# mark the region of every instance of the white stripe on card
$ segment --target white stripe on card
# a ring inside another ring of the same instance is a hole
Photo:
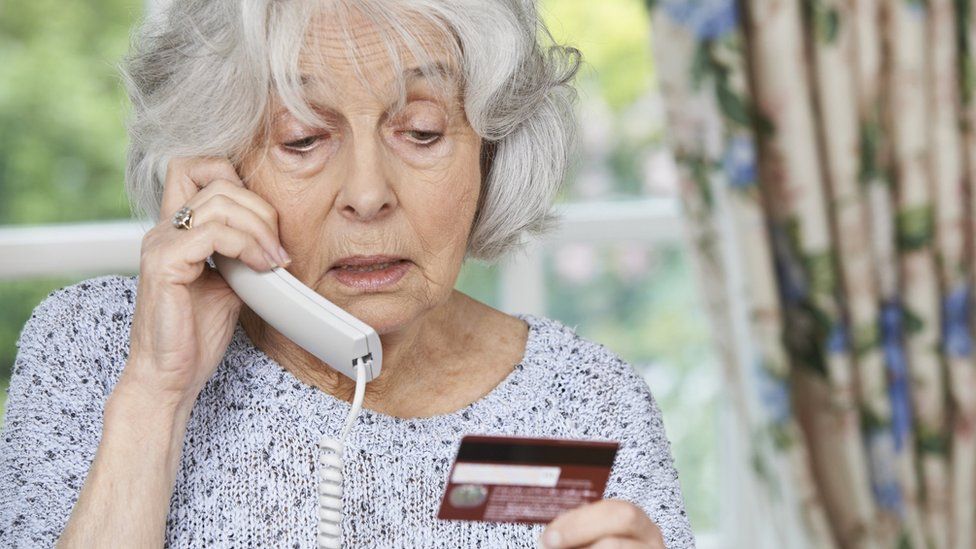
[[[454,468],[451,480],[454,483],[470,483],[504,485],[515,485],[553,487],[557,484],[561,471],[560,467],[548,466],[512,465],[473,463],[457,463]]]

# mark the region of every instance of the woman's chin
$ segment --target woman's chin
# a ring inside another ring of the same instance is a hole
[[[370,307],[366,306],[361,314],[356,312],[356,307],[351,308],[348,312],[375,330],[379,335],[383,335],[396,332],[400,330],[411,323],[412,319],[407,317],[402,310],[395,310],[387,311],[385,307]]]
[[[394,293],[377,294],[373,293],[366,293],[346,295],[340,292],[335,298],[329,296],[336,295],[334,291],[324,292],[320,289],[318,293],[361,321],[373,328],[379,334],[383,334],[397,331],[412,321],[416,315],[411,312],[416,302],[410,299],[404,299],[404,294]]]

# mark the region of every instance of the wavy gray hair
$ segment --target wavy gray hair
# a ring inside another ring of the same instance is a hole
[[[126,162],[126,188],[133,212],[158,221],[167,163],[176,156],[209,156],[227,158],[236,166],[267,128],[272,96],[301,120],[312,125],[325,125],[304,96],[299,65],[300,54],[315,54],[315,44],[309,41],[309,21],[325,14],[340,21],[357,76],[365,84],[347,25],[353,12],[379,25],[395,75],[401,75],[403,45],[419,60],[429,62],[433,57],[416,33],[421,21],[451,39],[443,41],[460,70],[464,109],[471,127],[483,138],[481,158],[482,179],[478,205],[464,256],[492,263],[523,245],[522,234],[542,235],[558,225],[559,217],[551,208],[578,147],[578,129],[574,106],[578,94],[570,83],[580,67],[581,53],[575,48],[556,44],[536,11],[535,0],[172,0],[161,12],[148,16],[133,36],[132,48],[120,67],[132,105],[128,126],[130,142]],[[424,75],[443,84],[448,76],[424,63]],[[402,105],[405,87],[402,76],[395,83]]]

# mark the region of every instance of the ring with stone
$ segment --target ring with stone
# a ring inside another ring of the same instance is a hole
[[[173,224],[177,229],[188,230],[192,228],[193,214],[192,210],[188,207],[184,206],[174,214],[172,221]]]

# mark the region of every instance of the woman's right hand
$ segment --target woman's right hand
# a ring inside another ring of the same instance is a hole
[[[205,260],[214,252],[240,260],[254,270],[264,272],[276,265],[287,265],[289,261],[279,241],[277,212],[268,202],[245,186],[228,160],[209,158],[175,158],[168,164],[158,224],[146,233],[142,241],[139,280],[130,338],[130,353],[121,379],[147,393],[177,405],[191,406],[220,361],[234,332],[242,302],[217,271],[208,267]],[[172,216],[184,205],[193,210],[192,229],[178,229],[172,223]]]
[[[118,383],[104,405],[102,438],[69,519],[56,547],[105,547],[110,546],[163,547],[168,509],[180,461],[189,418],[200,391],[217,367],[234,332],[242,303],[216,270],[207,269],[205,261],[213,252],[239,259],[254,270],[265,271],[271,267],[264,251],[278,251],[279,243],[276,212],[272,206],[244,186],[229,161],[189,157],[169,162],[158,224],[147,232],[142,241],[140,272],[130,338],[130,352]],[[175,229],[170,219],[184,204],[194,211],[193,226],[188,230]]]

